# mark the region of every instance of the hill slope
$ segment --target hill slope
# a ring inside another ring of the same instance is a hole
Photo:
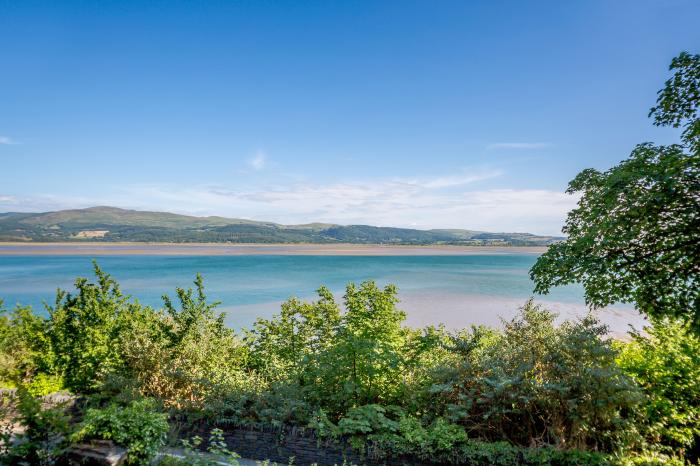
[[[371,244],[439,244],[540,246],[550,244],[563,238],[520,233],[492,233],[459,229],[423,230],[355,225],[342,225],[315,223],[300,225],[282,225],[274,223],[217,217],[198,217],[161,212],[136,211],[103,206],[89,208],[40,213],[0,213],[0,241],[78,241],[193,242],[264,243],[348,243]]]

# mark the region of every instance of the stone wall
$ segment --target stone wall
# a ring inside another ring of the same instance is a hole
[[[347,444],[331,440],[319,439],[311,429],[297,428],[267,428],[238,427],[225,429],[225,438],[230,449],[243,457],[261,459],[267,459],[285,466],[293,456],[295,466],[307,466],[315,463],[321,466],[345,465],[372,466],[441,466],[436,464],[418,460],[414,458],[398,458],[387,460],[381,460],[371,459],[371,453],[364,456],[350,449]]]

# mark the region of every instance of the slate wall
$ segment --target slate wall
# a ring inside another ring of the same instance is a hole
[[[372,466],[441,466],[412,458],[398,458],[390,460],[380,460],[372,459],[370,455],[363,456],[352,450],[347,445],[336,441],[319,439],[311,429],[295,428],[264,428],[238,427],[225,429],[225,438],[230,449],[247,458],[261,458],[268,459],[283,465],[287,465],[290,457],[294,457],[294,466],[307,466],[315,463],[321,466],[345,465]]]

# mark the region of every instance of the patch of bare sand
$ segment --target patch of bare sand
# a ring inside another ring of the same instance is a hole
[[[521,254],[539,255],[546,251],[546,247],[466,246],[450,246],[446,245],[428,246],[336,244],[229,244],[207,243],[178,244],[168,243],[84,243],[0,243],[0,255],[174,255],[193,256],[214,255],[297,255],[390,256],[465,255]]]

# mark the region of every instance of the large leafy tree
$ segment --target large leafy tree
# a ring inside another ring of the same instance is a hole
[[[700,56],[683,53],[673,59],[670,69],[675,72],[659,93],[657,104],[650,112],[656,125],[683,128],[680,144],[662,146],[646,143],[638,145],[627,160],[604,172],[587,169],[578,174],[568,187],[567,193],[581,195],[577,207],[569,213],[563,231],[569,237],[565,241],[552,245],[538,260],[530,272],[537,293],[546,293],[555,286],[578,282],[583,284],[588,304],[596,308],[619,302],[633,302],[641,312],[653,317],[679,317],[691,324],[695,331],[700,332],[700,121],[697,116],[700,99]]]

